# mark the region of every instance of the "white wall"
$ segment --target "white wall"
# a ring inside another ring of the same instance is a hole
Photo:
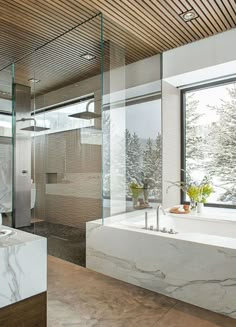
[[[170,185],[169,181],[175,182],[180,180],[180,153],[181,149],[180,142],[181,129],[180,112],[180,91],[176,88],[163,80],[162,85],[162,147],[163,165],[162,169],[163,189],[163,206],[166,208],[173,206],[180,203],[180,192],[178,188],[172,187],[169,189],[167,194],[167,189]]]
[[[233,29],[195,42],[167,51],[163,53],[163,78],[174,85],[178,86],[201,81],[218,77],[223,75],[234,74],[236,73],[236,29]]]

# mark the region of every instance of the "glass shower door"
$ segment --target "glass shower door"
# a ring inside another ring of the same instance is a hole
[[[13,211],[13,196],[12,173],[13,161],[12,157],[13,153],[13,144],[12,111],[12,65],[0,72],[0,224],[11,226],[13,225],[12,213]]]

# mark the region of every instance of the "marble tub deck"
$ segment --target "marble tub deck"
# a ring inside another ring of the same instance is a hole
[[[49,256],[48,261],[48,327],[60,327],[64,326],[73,327],[159,327],[236,327],[236,320],[231,318],[214,313],[182,302],[109,277],[51,256]]]

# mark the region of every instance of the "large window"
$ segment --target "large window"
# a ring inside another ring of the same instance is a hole
[[[220,83],[206,86],[199,88],[185,90],[182,94],[183,98],[183,117],[182,160],[182,167],[194,180],[199,181],[206,175],[211,177],[215,192],[211,196],[208,200],[208,203],[223,206],[236,206],[236,81],[224,83]],[[184,201],[189,200],[185,198]]]

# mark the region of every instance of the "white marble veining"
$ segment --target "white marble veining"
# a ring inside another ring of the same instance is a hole
[[[175,235],[165,234],[143,230],[139,228],[119,224],[119,219],[115,217],[115,222],[103,226],[100,221],[96,221],[87,223],[87,233],[86,260],[88,268],[127,282],[210,310],[236,318],[236,239],[215,235],[191,233],[180,233]],[[136,217],[133,212],[130,217]],[[127,219],[130,214],[126,214]]]
[[[0,239],[0,308],[14,303],[40,293],[46,291],[47,287],[47,244],[46,239],[38,236],[9,228],[10,227],[0,226],[0,229],[4,228],[12,231],[13,235],[9,237],[4,237]]]

